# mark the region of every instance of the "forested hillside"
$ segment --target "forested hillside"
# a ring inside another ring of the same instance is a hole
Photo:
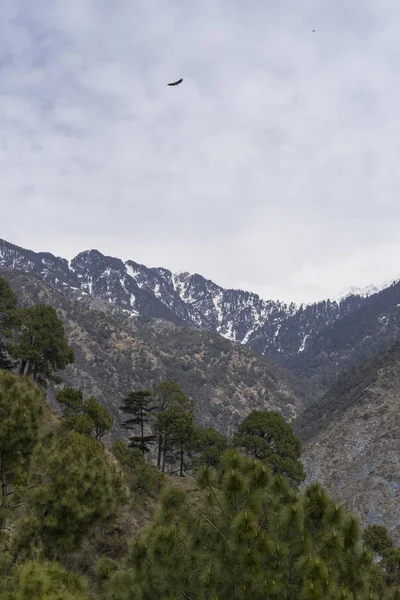
[[[186,327],[179,327],[168,321],[139,318],[126,318],[107,303],[89,296],[84,300],[77,301],[64,297],[35,276],[3,271],[0,275],[4,276],[16,292],[21,306],[31,306],[39,302],[52,305],[62,319],[75,356],[75,362],[64,370],[63,378],[68,385],[81,388],[86,394],[95,393],[119,423],[119,402],[130,389],[147,387],[166,379],[177,381],[196,402],[197,416],[202,423],[215,425],[227,434],[254,408],[277,410],[290,420],[299,413],[308,401],[307,388],[291,375],[249,349],[225,339],[214,333]],[[54,397],[57,387],[50,391]]]
[[[241,422],[230,439],[197,421],[194,401],[178,383],[164,380],[148,389],[130,389],[121,402],[126,442],[117,437],[110,446],[104,443],[115,424],[111,413],[89,392],[65,384],[64,374],[76,359],[62,320],[51,305],[39,304],[21,306],[6,279],[0,277],[0,464],[2,481],[0,515],[0,597],[5,600],[119,600],[165,598],[207,599],[211,598],[313,600],[400,598],[400,552],[384,527],[368,527],[363,533],[357,520],[317,483],[300,487],[305,478],[301,457],[301,443],[280,413],[267,410],[251,410]],[[46,394],[52,381],[58,385],[55,413]],[[147,461],[151,447],[155,451],[157,466],[151,466]],[[49,292],[40,284],[41,301]]]

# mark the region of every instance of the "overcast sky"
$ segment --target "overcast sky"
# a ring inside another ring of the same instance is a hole
[[[176,271],[198,272],[225,287],[248,289],[268,298],[308,302],[337,295],[346,287],[378,283],[400,275],[400,0],[138,0],[0,0],[0,237],[34,251],[46,251],[70,259],[82,250],[96,248],[106,254]],[[182,85],[169,88],[166,83],[184,77]]]

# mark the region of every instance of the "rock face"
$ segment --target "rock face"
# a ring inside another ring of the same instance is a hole
[[[327,394],[327,399],[338,399],[331,407],[330,416],[326,416],[326,411],[322,408],[318,418],[318,403],[313,410],[319,424],[311,434],[307,424],[312,415],[311,406],[308,410],[307,419],[304,414],[296,431],[302,435],[305,431],[307,439],[302,458],[307,475],[307,483],[316,480],[320,482],[349,509],[360,517],[364,524],[381,524],[387,526],[396,543],[400,543],[400,412],[399,408],[400,388],[400,344],[396,344],[392,349],[345,377],[334,393]]]
[[[341,372],[379,351],[390,347],[398,332],[397,316],[400,304],[400,284],[395,284],[381,292],[370,295],[348,295],[339,302],[328,300],[305,306],[260,299],[258,295],[246,291],[225,289],[197,274],[182,273],[174,274],[163,268],[150,268],[129,260],[124,262],[117,258],[104,256],[96,250],[81,252],[70,262],[47,253],[35,253],[0,240],[0,267],[9,270],[17,270],[37,275],[49,285],[66,297],[80,299],[89,296],[103,300],[128,314],[167,320],[177,325],[184,325],[215,332],[249,347],[312,383],[316,394],[333,383]]]
[[[118,408],[123,397],[131,390],[146,388],[165,379],[174,379],[195,400],[198,422],[216,427],[229,435],[252,409],[278,411],[289,421],[299,414],[307,402],[306,393],[301,383],[288,373],[252,351],[213,332],[179,326],[169,321],[139,317],[127,318],[111,304],[88,295],[78,301],[64,296],[43,282],[39,277],[15,272],[0,271],[0,276],[7,278],[23,306],[43,303],[53,305],[64,324],[68,339],[75,350],[76,362],[61,374],[66,385],[80,387],[85,395],[93,394],[110,410],[119,424],[121,417]],[[57,388],[49,390],[55,398]]]

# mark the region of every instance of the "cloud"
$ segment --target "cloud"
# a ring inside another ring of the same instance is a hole
[[[22,246],[71,258],[81,250],[94,247],[111,255],[173,270],[196,271],[227,287],[244,287],[267,297],[308,302],[337,294],[348,285],[362,286],[398,275],[400,203],[399,149],[400,61],[399,8],[396,0],[368,1],[361,3],[281,0],[278,4],[256,0],[248,6],[238,1],[196,0],[186,5],[178,1],[148,0],[142,3],[96,0],[61,2],[6,0],[0,6],[0,176],[1,220],[0,236]],[[169,89],[166,83],[183,76],[183,85]]]

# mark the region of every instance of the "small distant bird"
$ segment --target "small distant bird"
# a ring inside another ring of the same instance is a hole
[[[180,79],[174,82],[167,84],[169,86],[175,86],[180,84],[181,82],[182,84],[183,78]]]
[[[315,32],[317,30],[313,29],[312,32]]]

